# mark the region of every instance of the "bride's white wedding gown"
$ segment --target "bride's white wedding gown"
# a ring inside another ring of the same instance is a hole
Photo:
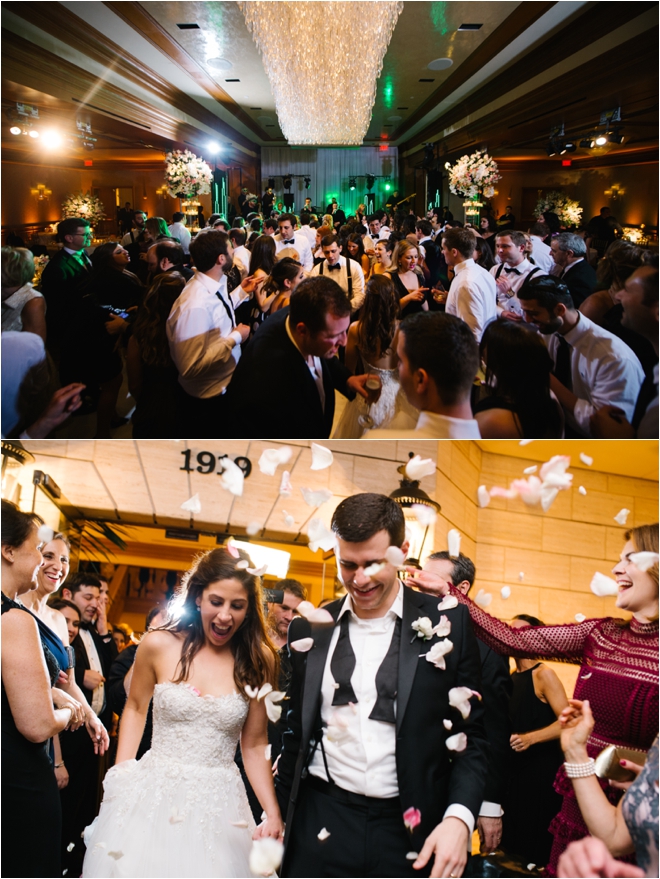
[[[163,683],[156,685],[153,700],[153,725],[152,748],[139,760],[126,761],[110,769],[104,780],[104,797],[99,816],[85,831],[86,853],[82,877],[248,877],[252,875],[248,865],[254,823],[241,777],[234,760],[237,745],[249,708],[246,698],[237,693],[218,697],[202,696],[186,684]]]
[[[360,439],[367,429],[387,428],[396,416],[398,429],[415,429],[419,413],[408,401],[399,383],[398,369],[380,369],[368,363],[363,357],[363,365],[366,372],[380,376],[381,382],[381,393],[377,402],[371,406],[369,413],[374,425],[368,428],[359,424],[358,417],[367,413],[368,407],[365,399],[358,395],[346,405],[339,421],[332,435],[332,439]]]

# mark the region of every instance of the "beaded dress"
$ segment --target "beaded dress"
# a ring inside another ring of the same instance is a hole
[[[611,618],[585,620],[580,623],[514,629],[486,613],[456,589],[452,588],[451,594],[468,606],[476,635],[498,653],[516,657],[562,661],[581,666],[572,698],[589,701],[595,720],[595,725],[587,744],[589,756],[593,757],[610,744],[648,751],[658,732],[659,695],[658,686],[658,620],[644,625],[633,618],[629,622]],[[547,874],[555,876],[559,857],[569,843],[588,834],[570,780],[566,777],[562,763],[555,780],[555,790],[563,796],[562,809],[549,826],[554,839]],[[601,783],[610,802],[617,803],[622,793],[605,782]],[[530,804],[534,792],[530,789]]]
[[[248,713],[248,702],[239,692],[216,697],[201,695],[187,684],[167,682],[155,685],[153,701],[153,726],[152,747],[139,761],[128,760],[110,769],[104,780],[104,798],[99,815],[85,831],[86,853],[82,877],[250,877],[248,861],[255,826],[239,771],[234,761],[238,741]]]

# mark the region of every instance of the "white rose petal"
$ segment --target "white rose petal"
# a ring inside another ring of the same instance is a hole
[[[529,863],[527,866],[527,870],[531,872],[532,871],[536,868],[536,864],[534,863]]]
[[[413,481],[420,480],[424,477],[434,475],[436,469],[436,465],[434,461],[430,459],[422,459],[420,455],[416,455],[408,461],[405,467],[405,473],[407,478]]]
[[[580,456],[580,459],[585,465],[590,466],[593,464],[593,458],[590,456],[584,453],[580,453],[579,458]]]
[[[300,653],[308,652],[313,647],[314,643],[314,639],[310,637],[297,640],[291,643],[291,649],[297,652],[302,652]]]
[[[433,637],[433,624],[430,618],[426,617],[419,617],[418,619],[412,622],[411,626],[417,633],[417,637],[427,640]]]
[[[124,855],[123,852],[119,851],[113,851],[107,853],[109,857],[113,858],[113,859],[117,860],[121,859]]]
[[[633,562],[640,571],[645,572],[659,562],[659,554],[654,552],[646,551],[641,551],[630,554],[629,558],[631,562]]]
[[[583,622],[586,618],[585,614],[580,613],[576,613],[574,619],[579,623]]]
[[[377,576],[379,572],[387,566],[383,563],[376,562],[364,569],[364,574],[371,579]]]
[[[439,611],[449,610],[456,607],[459,603],[457,598],[455,596],[448,594],[441,600],[437,607]]]
[[[51,527],[43,523],[39,528],[37,533],[38,539],[40,543],[48,543],[53,537],[55,532]]]
[[[458,558],[460,554],[461,533],[455,529],[450,529],[447,535],[447,542],[449,554],[451,558]]]
[[[492,594],[486,592],[482,589],[480,589],[475,597],[475,603],[484,608],[490,605],[492,598]]]
[[[570,465],[570,456],[558,455],[553,457],[547,462],[542,465],[540,472],[540,477],[544,483],[550,476],[559,476],[564,475],[567,469]]]
[[[467,737],[464,732],[460,732],[448,738],[445,743],[448,750],[459,752],[464,751],[467,745]]]
[[[280,495],[284,497],[291,497],[293,490],[292,485],[290,479],[290,474],[288,471],[284,471],[282,477],[279,492]]]
[[[249,867],[253,874],[267,876],[274,874],[281,864],[284,848],[282,843],[277,840],[270,837],[254,840],[252,846],[249,857]]]
[[[67,848],[67,852],[71,852],[75,847],[75,843],[72,842],[68,844]]]
[[[282,710],[282,706],[278,704],[281,700],[285,698],[286,693],[274,690],[266,695],[264,699],[264,703],[268,719],[273,723],[277,723],[281,716]]]
[[[412,851],[406,854],[406,859],[410,861],[416,861],[419,856],[420,855],[416,852]]]
[[[524,439],[519,441],[519,445],[521,446],[525,446],[534,441],[529,439]]]
[[[262,526],[259,522],[254,521],[249,523],[246,527],[246,533],[250,536],[254,536],[260,531]]]
[[[581,495],[585,496],[587,495],[587,491],[585,487],[583,486],[579,486],[578,491]]]
[[[226,456],[221,458],[221,462],[223,469],[220,479],[220,484],[222,488],[228,491],[235,496],[242,496],[244,487],[244,472],[228,457]]]
[[[387,562],[397,568],[403,565],[405,560],[405,556],[401,549],[394,546],[390,546],[385,554],[385,558]]]
[[[291,528],[295,526],[295,520],[293,516],[289,514],[286,510],[282,510],[283,519],[286,526]]]
[[[528,467],[523,470],[524,475],[529,475],[533,474],[537,471],[538,467],[538,465],[533,465],[529,467]]]
[[[445,655],[452,651],[453,647],[453,643],[448,639],[444,639],[432,645],[429,651],[425,655],[426,660],[434,664],[440,669],[445,670],[446,668]]]
[[[307,528],[307,535],[309,538],[309,548],[313,553],[320,549],[326,552],[333,550],[336,544],[336,535],[328,529],[320,519],[316,518],[312,518],[309,522]]]
[[[304,617],[311,623],[328,624],[334,623],[334,619],[330,613],[323,608],[316,609],[310,601],[302,601],[296,609],[300,615]]]
[[[270,761],[272,757],[272,746],[273,745],[269,744],[265,746],[265,753],[264,755],[266,760]]]
[[[622,508],[617,514],[614,518],[617,523],[622,526],[626,525],[627,519],[631,511],[626,508]]]
[[[201,510],[201,504],[199,494],[196,494],[180,505],[179,507],[184,510],[193,514],[198,514]]]
[[[246,684],[244,687],[244,691],[249,698],[253,699],[257,698],[258,694],[258,689]]]
[[[500,593],[502,600],[506,600],[510,597],[511,593],[511,589],[509,586],[505,586],[501,588]]]
[[[240,570],[244,570],[248,568],[249,568],[250,563],[248,560],[244,559],[239,559],[235,564],[235,568]]]
[[[172,807],[171,813],[169,819],[169,823],[174,824],[183,823],[185,819],[185,815],[181,815],[176,807]]]
[[[315,508],[330,500],[333,497],[332,492],[326,489],[316,490],[308,488],[301,488],[301,492],[307,505]]]
[[[253,576],[257,576],[261,577],[266,573],[268,569],[268,565],[267,564],[259,568],[251,568],[249,567],[246,569],[248,573],[252,574]]]
[[[230,822],[232,826],[245,829],[249,826],[247,821],[243,820],[238,820],[240,821]]]
[[[288,462],[292,454],[292,449],[285,445],[284,447],[275,449],[268,449],[264,451],[260,457],[258,464],[261,472],[267,475],[271,476],[275,475],[276,470],[279,465]]]
[[[558,495],[559,489],[555,487],[549,487],[544,485],[541,490],[541,505],[544,512],[548,510]]]
[[[430,527],[435,523],[437,516],[436,510],[429,506],[422,504],[412,504],[411,510],[418,522],[423,527]]]
[[[317,833],[317,838],[322,842],[326,840],[331,835],[329,831],[328,831],[324,826],[318,834]]]
[[[442,615],[439,621],[433,629],[432,632],[435,635],[439,637],[446,637],[450,634],[451,630],[451,623],[445,615]]]
[[[271,692],[274,692],[272,684],[268,682],[265,682],[258,691],[257,696],[258,701],[260,701]]]
[[[333,455],[330,450],[318,444],[312,442],[311,446],[312,458],[311,470],[322,470],[332,465],[333,461]]]
[[[458,709],[462,715],[463,719],[467,719],[471,711],[471,704],[469,700],[475,695],[481,701],[481,696],[478,692],[466,687],[456,687],[449,690],[449,702],[450,706]]]
[[[618,584],[614,580],[597,571],[594,575],[590,584],[590,588],[593,593],[599,597],[618,595]]]
[[[452,721],[448,719],[444,719],[443,721],[443,725],[447,730],[451,730],[453,726],[453,722]]]
[[[488,506],[491,500],[490,494],[485,485],[482,485],[478,487],[477,495],[480,508],[484,508]]]
[[[518,579],[522,582],[525,576],[525,573],[521,571],[518,575]]]

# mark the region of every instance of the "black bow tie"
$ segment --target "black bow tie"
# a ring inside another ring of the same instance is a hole
[[[329,271],[333,271],[338,270],[342,267],[341,266],[339,262],[335,264],[334,265],[327,262],[327,267]]]
[[[371,234],[371,238],[375,240],[378,240],[380,236],[377,234]]]
[[[295,238],[291,239],[283,239],[283,243],[287,245],[291,244],[291,245],[295,244]]]
[[[79,628],[84,630],[87,631],[94,629],[94,627],[92,623],[87,622],[81,619],[80,623]]]
[[[503,270],[507,273],[513,273],[517,275],[521,275],[521,272],[515,268],[510,268],[505,266]]]

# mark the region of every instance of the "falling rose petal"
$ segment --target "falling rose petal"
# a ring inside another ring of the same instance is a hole
[[[444,719],[443,721],[443,725],[447,730],[451,730],[453,726],[453,722],[452,721],[448,719]]]
[[[307,618],[309,614],[315,610],[315,606],[309,601],[304,601],[300,602],[296,609],[301,616]]]
[[[308,652],[313,647],[314,643],[314,638],[304,638],[295,641],[291,643],[291,649],[297,652],[302,652],[300,653]]]
[[[475,597],[475,603],[484,608],[490,605],[492,598],[492,594],[486,592],[482,589],[480,589]]]
[[[450,529],[447,535],[447,542],[449,554],[451,558],[458,558],[460,554],[461,533],[456,529]]]
[[[432,507],[422,504],[413,504],[410,509],[418,522],[422,527],[431,527],[435,522],[437,517],[437,513]]]
[[[405,811],[403,815],[404,825],[411,831],[421,824],[421,813],[419,809],[411,807]]]
[[[39,528],[37,533],[39,542],[44,544],[49,542],[53,537],[55,532],[51,527],[43,523]]]
[[[584,675],[579,676],[581,680],[586,680],[590,679],[593,673],[588,673]]]
[[[590,588],[593,593],[599,597],[618,595],[618,587],[617,582],[597,571],[594,575],[590,584]]]
[[[324,826],[318,834],[317,833],[317,838],[322,842],[329,838],[330,834],[331,835],[329,831],[328,831]]]
[[[593,464],[593,458],[590,456],[584,453],[580,453],[579,458],[580,456],[580,459],[585,465],[590,466]]]
[[[294,527],[295,523],[294,517],[285,510],[282,510],[283,521],[287,527]]]
[[[419,856],[420,855],[416,852],[412,851],[406,854],[406,859],[410,861],[416,861]]]
[[[256,875],[271,876],[280,867],[282,859],[284,847],[282,843],[271,837],[266,837],[260,839],[254,840],[252,846],[249,857],[249,866],[252,873]]]
[[[372,578],[376,577],[380,571],[384,569],[387,566],[383,563],[376,562],[364,569],[364,573],[366,577]]]
[[[449,690],[449,702],[450,706],[458,709],[462,715],[463,719],[467,719],[471,711],[471,705],[469,700],[474,696],[481,700],[481,696],[478,692],[466,687],[456,687]]]
[[[587,491],[585,487],[583,486],[579,486],[578,491],[581,495],[585,496],[587,495]]]
[[[630,554],[629,558],[636,566],[640,571],[645,572],[658,563],[659,559],[659,554],[654,552],[646,551],[641,551]]]
[[[267,694],[264,700],[267,716],[271,723],[277,723],[280,719],[282,712],[282,706],[276,703],[280,702],[285,698],[286,693],[274,690]]]
[[[249,826],[247,821],[243,820],[238,820],[240,821],[230,822],[232,826],[239,828],[245,829]]]
[[[290,475],[289,471],[284,471],[282,477],[279,492],[280,495],[284,497],[290,497],[293,492],[293,488],[290,479]]]
[[[513,499],[517,497],[517,492],[512,489],[505,489],[498,486],[495,486],[490,489],[489,493],[491,497],[500,497],[506,499]]]
[[[265,759],[269,761],[270,761],[272,757],[272,746],[273,745],[269,744],[265,746]]]
[[[527,870],[531,872],[532,871],[536,868],[536,864],[534,863],[529,863],[527,866]]]
[[[622,508],[617,514],[614,518],[617,523],[622,526],[626,525],[628,516],[631,511],[626,508]]]
[[[405,561],[405,556],[401,549],[391,545],[387,550],[385,556],[387,562],[397,568],[403,565]]]
[[[446,637],[450,634],[451,630],[451,623],[445,615],[442,615],[438,623],[432,630],[432,634],[442,638]]]
[[[254,521],[249,523],[246,527],[246,533],[250,536],[255,536],[260,531],[262,526],[259,522]]]
[[[456,607],[458,604],[458,600],[455,596],[448,594],[441,600],[437,607],[439,611],[449,610]]]
[[[240,558],[239,550],[235,547],[231,541],[228,541],[225,545],[225,547],[230,554],[235,558]]]
[[[478,486],[477,494],[478,502],[480,507],[484,508],[488,506],[491,500],[491,496],[485,485]]]
[[[261,472],[269,476],[274,476],[277,468],[280,464],[287,463],[292,454],[292,449],[285,445],[284,447],[275,449],[268,449],[264,451],[260,457],[258,464]]]
[[[124,855],[123,852],[119,851],[113,851],[107,853],[109,857],[113,858],[113,859],[117,860],[121,859]]]
[[[427,640],[431,639],[434,633],[433,624],[429,617],[420,617],[411,623],[412,629],[417,632],[417,637]]]
[[[538,504],[541,499],[543,486],[540,479],[535,476],[531,476],[527,479],[518,479],[511,482],[510,490],[515,492],[526,504],[532,506]]]
[[[169,823],[174,824],[183,823],[185,819],[185,815],[180,815],[177,808],[173,806],[169,819]]]
[[[574,619],[579,623],[583,622],[586,618],[585,614],[580,613],[576,613]]]
[[[220,459],[223,469],[220,478],[221,487],[235,496],[242,496],[244,487],[244,473],[233,460],[226,456]]]
[[[71,852],[75,847],[75,843],[72,842],[67,845],[67,852]]]
[[[523,439],[519,441],[519,445],[521,446],[525,446],[533,442],[533,440],[527,439]]]
[[[307,618],[310,623],[320,624],[323,625],[334,624],[334,619],[330,613],[324,608],[317,608],[308,614]]]
[[[558,455],[559,456],[554,456],[547,462],[542,465],[540,472],[540,477],[544,482],[551,476],[559,476],[564,474],[570,465],[570,456]]]
[[[309,538],[309,548],[313,553],[320,549],[326,552],[333,550],[336,544],[336,535],[328,529],[320,519],[316,518],[312,518],[308,524],[307,531],[307,535]]]
[[[541,491],[541,506],[544,512],[548,510],[556,498],[559,490],[558,488],[548,487],[544,486]]]
[[[446,669],[445,655],[452,651],[453,647],[453,644],[450,640],[446,638],[432,645],[431,649],[424,655],[426,660],[432,663],[442,670]]]
[[[333,497],[332,492],[326,489],[316,490],[308,488],[300,488],[305,502],[308,506],[316,508],[316,507],[320,506],[328,501]]]
[[[510,597],[511,593],[511,589],[509,586],[505,586],[501,588],[500,593],[502,600],[506,600]]]
[[[538,465],[533,465],[529,467],[528,467],[523,470],[524,475],[530,475],[536,473],[537,469],[538,469]]]
[[[257,696],[258,701],[261,701],[264,697],[274,691],[271,683],[265,682],[258,691]]]
[[[460,732],[448,738],[445,743],[448,750],[459,752],[462,752],[467,747],[467,737],[464,732]]]
[[[420,480],[427,476],[431,476],[435,474],[436,466],[435,462],[430,459],[422,459],[420,455],[416,455],[408,461],[405,467],[405,474],[408,479],[413,481]]]
[[[236,562],[235,567],[236,569],[243,570],[249,568],[250,563],[248,560],[244,559],[238,559],[240,560]]]
[[[266,573],[268,569],[268,565],[267,564],[259,568],[249,568],[251,567],[246,568],[247,572],[254,576],[262,577]]]
[[[256,699],[258,695],[258,688],[254,688],[251,686],[246,684],[244,687],[244,690],[247,696],[252,699]]]
[[[333,455],[330,450],[318,444],[312,442],[311,446],[312,458],[311,470],[322,470],[332,465],[333,461]]]
[[[201,504],[199,494],[196,494],[180,505],[179,507],[184,510],[193,514],[197,514],[201,512]]]
[[[525,577],[525,573],[521,571],[520,573],[519,571],[518,577],[519,581],[523,581],[524,577]]]

